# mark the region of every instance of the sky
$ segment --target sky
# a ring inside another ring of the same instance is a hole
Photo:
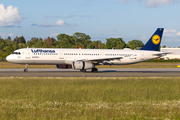
[[[155,31],[158,28],[164,28],[164,34],[162,39],[161,46],[165,45],[168,47],[176,47],[180,46],[180,0],[50,0],[1,0],[0,5],[0,37],[6,39],[9,35],[12,39],[18,36],[23,36],[27,41],[34,37],[40,37],[44,39],[48,37],[48,36],[56,38],[57,35],[63,33],[70,35],[72,35],[76,32],[84,33],[90,36],[92,41],[95,40],[101,40],[102,42],[106,42],[106,38],[117,38],[121,37],[127,44],[127,42],[135,39],[143,41],[145,44],[147,41]]]

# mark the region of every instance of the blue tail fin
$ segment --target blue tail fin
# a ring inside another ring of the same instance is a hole
[[[159,49],[161,41],[164,28],[158,28],[155,32],[147,42],[140,50],[148,50],[155,51],[159,51]]]

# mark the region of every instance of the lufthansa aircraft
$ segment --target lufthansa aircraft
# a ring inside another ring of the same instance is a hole
[[[25,67],[24,72],[27,72],[28,70],[27,68],[28,64],[47,64],[56,65],[57,68],[64,69],[68,69],[72,68],[73,69],[79,70],[84,73],[87,69],[91,69],[92,72],[96,72],[99,70],[94,66],[99,65],[120,65],[137,63],[157,58],[165,55],[169,53],[161,52],[159,52],[159,49],[164,28],[158,28],[155,32],[143,47],[139,50],[132,50],[128,48],[122,49],[124,50],[114,49],[73,49],[51,48],[25,48],[16,50],[6,58],[7,61],[18,64],[25,64]]]

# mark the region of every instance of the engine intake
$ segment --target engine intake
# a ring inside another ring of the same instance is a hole
[[[89,62],[79,61],[74,61],[73,64],[73,68],[79,70],[89,69],[93,68],[93,64]]]

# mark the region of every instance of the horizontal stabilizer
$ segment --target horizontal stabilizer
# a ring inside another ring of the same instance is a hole
[[[164,55],[162,56],[173,53],[171,52],[156,52],[154,53],[153,54],[153,55],[158,56]]]

